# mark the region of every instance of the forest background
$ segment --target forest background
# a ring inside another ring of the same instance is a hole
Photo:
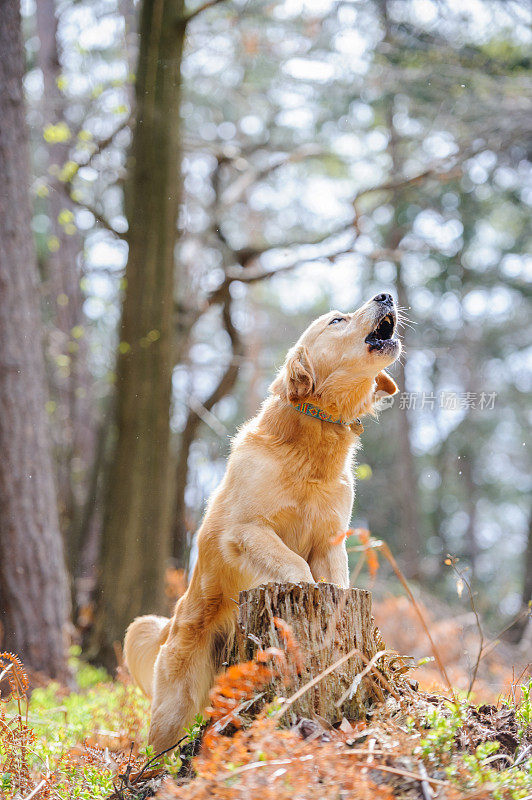
[[[178,0],[80,0],[22,0],[3,0],[0,33],[0,204],[0,649],[19,653],[30,669],[67,679],[66,640],[80,641],[86,656],[113,671],[124,629],[136,614],[168,610],[195,560],[194,537],[208,497],[222,476],[231,438],[240,424],[256,412],[287,349],[312,318],[331,308],[351,310],[379,291],[391,291],[410,321],[403,330],[406,357],[391,370],[401,392],[376,421],[367,421],[357,467],[357,496],[351,524],[387,541],[409,579],[428,604],[447,603],[469,612],[461,581],[444,560],[457,556],[485,624],[519,641],[532,591],[532,525],[529,460],[531,365],[530,313],[532,169],[532,92],[530,6],[515,2],[420,0],[286,0],[270,3],[236,0],[186,7]],[[391,571],[383,563],[376,576],[360,572],[357,580],[383,598],[391,591]]]

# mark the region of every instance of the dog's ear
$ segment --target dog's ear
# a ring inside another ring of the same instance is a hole
[[[315,388],[315,375],[307,349],[302,345],[297,345],[288,352],[284,365],[270,387],[271,392],[286,398],[292,402],[298,402],[310,397]]]
[[[311,396],[315,388],[315,375],[307,349],[303,345],[299,345],[289,352],[285,365],[287,385],[287,394],[288,398],[291,402],[295,402],[303,400]]]
[[[377,400],[385,396],[394,396],[399,390],[397,384],[386,371],[383,370],[376,375],[376,385],[374,395]]]

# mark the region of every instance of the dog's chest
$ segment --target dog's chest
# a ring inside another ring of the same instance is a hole
[[[275,513],[270,521],[277,533],[286,545],[306,559],[313,548],[327,542],[348,528],[353,500],[353,488],[351,479],[347,476],[341,480],[327,484],[316,482],[301,482],[288,502]]]

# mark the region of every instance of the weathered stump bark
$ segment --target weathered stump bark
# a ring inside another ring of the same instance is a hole
[[[266,699],[290,696],[322,672],[353,650],[358,650],[350,658],[304,693],[290,708],[287,717],[293,723],[297,717],[312,717],[318,715],[333,724],[345,717],[349,719],[361,719],[372,701],[384,699],[383,688],[374,672],[363,678],[357,687],[356,676],[363,671],[369,660],[385,647],[371,615],[371,593],[358,589],[344,589],[332,584],[272,584],[240,592],[238,624],[232,661],[247,661],[254,657],[258,648],[266,649],[270,646],[286,650],[286,643],[281,630],[275,623],[275,617],[289,624],[302,657],[298,670],[288,648],[288,681],[282,676],[273,680],[266,692]],[[345,694],[346,698],[338,705]]]

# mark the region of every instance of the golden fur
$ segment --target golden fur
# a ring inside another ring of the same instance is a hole
[[[176,606],[172,620],[151,616],[137,618],[128,628],[124,646],[126,662],[134,679],[152,700],[150,743],[157,753],[175,744],[196,713],[204,708],[215,673],[216,639],[232,631],[239,591],[266,582],[313,582],[321,578],[347,588],[349,579],[345,543],[333,543],[349,526],[353,497],[352,460],[358,442],[357,427],[323,422],[298,412],[292,405],[306,400],[347,421],[372,412],[376,393],[394,394],[398,388],[384,370],[400,354],[400,344],[396,338],[375,352],[364,340],[387,312],[396,311],[375,298],[351,314],[331,312],[313,322],[290,351],[257,416],[243,426],[234,439],[224,478],[210,500],[198,537],[198,556],[189,587]]]

